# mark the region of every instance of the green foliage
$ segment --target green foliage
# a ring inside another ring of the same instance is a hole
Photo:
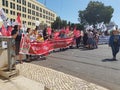
[[[114,9],[110,6],[103,6],[105,5],[101,2],[95,1],[90,1],[86,9],[82,11],[79,11],[79,20],[82,24],[86,24],[86,23],[95,25],[95,24],[100,22],[109,23],[112,17],[112,15],[114,11]]]
[[[58,17],[57,16],[56,21],[53,22],[51,26],[53,29],[60,29],[64,27],[68,26],[73,29],[76,25],[77,29],[82,30],[83,30],[83,25],[71,23],[69,20],[68,24],[66,20],[62,20],[60,19],[62,18]]]

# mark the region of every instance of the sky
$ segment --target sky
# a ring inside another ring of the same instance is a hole
[[[46,7],[52,10],[53,11],[58,15],[56,16],[60,16],[62,20],[66,20],[71,22],[74,23],[78,23],[78,11],[81,10],[85,10],[87,6],[90,1],[99,1],[103,3],[104,3],[105,6],[112,6],[112,7],[114,10],[113,16],[111,20],[112,21],[114,21],[118,26],[120,29],[120,0],[46,0]],[[45,4],[45,0],[36,0],[38,1],[44,4]]]

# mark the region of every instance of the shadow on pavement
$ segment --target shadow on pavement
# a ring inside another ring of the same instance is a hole
[[[103,59],[102,62],[108,62],[117,61],[119,60],[109,59]]]

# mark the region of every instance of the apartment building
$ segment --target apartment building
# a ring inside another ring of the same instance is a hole
[[[55,12],[47,8],[47,7],[36,0],[0,0],[0,8],[4,8],[3,9],[6,15],[10,20],[12,22],[14,22],[16,20],[18,12],[19,14],[20,12],[21,16],[22,24],[26,23],[27,27],[34,28],[35,26],[35,22],[38,21],[41,23],[39,24],[46,24],[47,26],[51,26],[51,23],[55,21],[53,20],[55,20],[57,15],[56,14]]]

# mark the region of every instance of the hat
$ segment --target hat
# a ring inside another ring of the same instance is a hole
[[[120,31],[118,30],[112,30],[112,32],[114,32],[119,33]]]

